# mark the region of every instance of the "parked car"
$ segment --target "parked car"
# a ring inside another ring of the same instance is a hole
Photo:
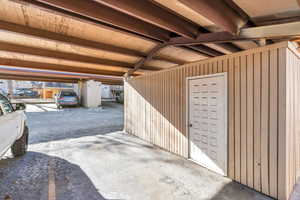
[[[0,94],[1,94],[6,97],[8,96],[8,93],[6,92],[2,89],[0,89]]]
[[[79,100],[77,94],[72,90],[62,90],[56,95],[55,100],[56,104],[59,109],[63,108],[65,106],[78,106],[79,104]]]
[[[0,158],[11,148],[12,153],[15,157],[24,155],[26,153],[28,145],[28,140],[29,132],[28,128],[26,124],[26,116],[24,112],[25,108],[25,104],[21,103],[11,104],[10,102],[4,95],[0,94]]]
[[[39,95],[37,91],[34,91],[30,89],[17,89],[15,93],[14,94],[15,97],[18,97],[22,98],[20,97],[24,98],[22,97],[27,98],[38,98],[39,96]]]

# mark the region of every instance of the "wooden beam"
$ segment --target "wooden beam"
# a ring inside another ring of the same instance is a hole
[[[176,15],[162,8],[155,4],[150,1],[135,1],[133,4],[132,0],[95,0],[95,1],[119,11],[126,14],[144,21],[164,29],[178,34],[190,38],[195,38],[198,34],[199,26]]]
[[[299,12],[291,11],[284,11],[286,12],[282,12],[275,14],[268,15],[264,16],[256,17],[252,19],[255,25],[258,26],[272,25],[279,24],[288,23],[293,22],[300,21],[300,14]]]
[[[236,36],[229,34],[231,33],[223,32],[207,33],[201,34],[194,40],[189,38],[179,37],[171,38],[167,45],[177,46],[190,45],[195,45],[209,43],[221,43],[239,41],[246,41],[263,39],[290,39],[300,37],[300,22],[291,22],[289,23],[263,26],[244,28],[240,30],[240,34]]]
[[[289,38],[300,36],[300,22],[298,21],[296,22],[292,22],[288,23],[271,25],[261,26],[249,28],[245,28],[241,29],[241,31],[239,35],[241,38],[256,39],[264,38],[267,39],[287,38]]]
[[[63,65],[48,63],[37,62],[31,61],[22,60],[5,58],[0,58],[0,65],[7,66],[18,67],[34,69],[52,70],[64,72],[84,73],[89,73],[99,75],[108,75],[119,76],[123,76],[125,72],[112,71],[106,70],[92,69],[90,68],[78,67]],[[140,74],[139,72],[135,75]]]
[[[122,68],[125,70],[131,69],[135,66],[129,63],[111,60],[106,59],[102,59],[94,57],[76,54],[63,52],[44,49],[32,47],[30,47],[14,44],[2,42],[0,42],[0,51],[16,53],[28,55],[38,56],[47,58],[51,58],[64,60],[71,61],[86,63],[93,64],[108,66],[114,66]]]
[[[218,51],[203,45],[197,45],[193,46],[190,46],[188,47],[203,54],[204,55],[206,55],[208,57],[214,57],[224,55],[224,54]]]
[[[136,57],[143,58],[147,56],[145,53],[121,47],[111,45],[94,41],[87,40],[64,35],[39,29],[37,29],[8,22],[0,21],[0,31],[4,32],[8,32],[14,34],[22,35],[22,36],[35,38],[53,42],[62,43],[69,45],[82,47],[85,48],[102,51],[114,53],[123,55]],[[184,64],[183,61],[174,59],[158,57],[154,57],[155,60],[164,61],[177,64]]]
[[[73,37],[55,33],[53,32],[43,30],[29,27],[7,22],[1,21],[0,22],[0,31],[12,33],[34,38],[55,42],[78,46],[96,50],[105,51],[119,54],[131,56],[143,57],[145,56],[144,54],[137,51],[120,47],[97,42]]]
[[[241,17],[245,20],[246,23],[246,20],[249,25],[254,25],[251,20],[251,19],[247,13],[239,6],[237,5],[239,4],[235,3],[235,0],[223,0],[227,5]]]
[[[112,81],[119,82],[123,80],[123,78],[119,77],[96,75],[92,74],[72,73],[65,73],[53,71],[37,70],[28,69],[16,68],[0,68],[0,74],[4,75],[17,76],[37,77],[38,78],[49,78],[68,79],[87,80],[91,79],[96,80]]]
[[[25,70],[12,68],[10,69],[6,69],[0,68],[0,74],[4,75],[14,75],[25,76],[29,76],[34,77],[32,76],[39,77],[51,78],[68,79],[87,79],[90,77],[86,75],[80,75],[66,74],[68,73],[62,74],[58,73],[54,73],[50,71],[43,71]]]
[[[55,82],[72,83],[76,83],[80,80],[90,80],[88,79],[64,79],[58,78],[42,77],[30,76],[18,75],[14,75],[0,74],[0,80],[10,80],[27,81],[31,81],[50,82]],[[122,80],[118,81],[114,81],[102,79],[92,79],[98,81],[99,81],[104,84],[113,85],[123,85],[123,81]]]
[[[246,24],[246,21],[235,11],[225,3],[221,0],[215,0],[211,1],[207,0],[179,0],[181,3],[190,8],[201,15],[208,19],[218,26],[222,28],[225,31],[227,31],[235,35],[239,33],[239,29]]]
[[[56,10],[58,9],[54,7],[49,7],[49,5],[43,4],[37,1],[33,0],[10,0],[12,1],[26,5],[31,5],[53,13],[54,12],[59,15],[65,17],[70,17],[75,19],[76,20],[82,21],[85,23],[90,23],[106,28],[111,29],[115,31],[121,31],[116,27],[112,27],[105,25],[100,24],[96,20],[96,23],[92,21],[89,21],[92,19],[86,18],[82,19],[82,18],[83,17],[78,15],[74,16],[74,13],[69,12],[60,10]],[[176,64],[184,64],[184,62],[172,59],[168,59],[165,61],[169,62],[173,62],[172,63],[176,62]],[[149,38],[136,33],[130,34],[133,35],[142,39],[148,40]],[[95,42],[91,41],[86,41],[85,43],[89,42],[89,46],[93,47],[93,43]],[[154,59],[161,60],[165,60],[165,58],[157,57],[155,55]],[[77,38],[72,39],[70,36],[70,40],[72,40],[72,44],[76,42]],[[44,38],[48,37],[47,36],[47,32],[43,31],[46,34],[43,34]],[[139,53],[143,55],[140,57],[147,57],[147,55],[141,53]],[[202,55],[204,55],[198,51],[194,52]],[[26,31],[27,34],[32,32],[30,31]],[[66,40],[69,41],[69,35]],[[25,26],[25,30],[29,29]],[[19,29],[23,31],[22,27]],[[43,30],[38,30],[38,32],[42,31]],[[17,26],[21,26],[19,25],[14,25]],[[190,50],[193,50],[188,47]],[[6,27],[5,25],[2,27]],[[124,30],[120,32],[124,32]],[[97,45],[97,43],[94,44],[95,45]],[[34,33],[36,33],[35,30]],[[79,41],[81,40],[80,38]],[[109,47],[108,50],[110,49]]]
[[[168,44],[174,46],[189,45],[193,45],[209,43],[221,43],[234,41],[247,40],[245,39],[241,39],[241,38],[237,36],[233,36],[233,35],[227,32],[216,32],[212,33],[204,33],[199,35],[196,39],[192,40],[188,38],[181,37],[177,37],[171,38]]]
[[[135,64],[134,69],[129,70],[127,74],[127,76],[129,76],[135,72],[137,70],[143,66],[146,62],[151,60],[155,54],[159,52],[159,51],[169,45],[165,44],[167,43],[161,43],[163,44],[159,44],[156,46],[149,52],[147,57],[142,59],[138,62]]]
[[[17,0],[20,1],[25,1],[25,3],[29,3],[42,8],[51,10],[51,7],[61,9],[62,13],[69,14],[64,12],[69,12],[103,23],[125,30],[161,41],[165,41],[169,39],[170,32],[138,19],[120,12],[91,0],[38,0]]]
[[[31,77],[27,76],[20,76],[10,75],[0,74],[0,79],[5,80],[10,80],[27,81],[32,81],[55,82],[73,83],[79,82],[77,81],[79,80],[65,79],[48,78]]]

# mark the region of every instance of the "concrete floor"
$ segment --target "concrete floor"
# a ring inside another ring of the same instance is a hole
[[[103,108],[90,109],[80,108],[65,108],[61,110],[58,110],[55,104],[48,104],[28,105],[26,110],[28,118],[28,123],[30,130],[30,139],[29,143],[32,144],[51,141],[64,139],[69,138],[75,138],[84,136],[88,136],[107,133],[117,131],[123,129],[123,106],[119,104],[107,102],[103,102]]]
[[[157,148],[135,137],[116,131],[105,129],[106,125],[111,125],[111,129],[120,129],[119,122],[122,118],[122,107],[115,104],[107,104],[103,110],[68,109],[63,111],[37,112],[28,113],[31,135],[29,151],[26,155],[20,158],[13,158],[8,154],[0,163],[0,200],[7,196],[15,200],[48,200],[48,194],[53,192],[53,178],[54,176],[55,195],[57,200],[144,200],[268,200],[269,198],[248,188],[213,173],[192,162]],[[70,129],[59,125],[57,121],[61,120],[62,115],[68,116],[66,120],[75,127]],[[81,113],[82,125],[78,125],[77,117],[71,117]],[[84,130],[84,120],[90,124],[88,130]],[[110,120],[102,119],[106,115]],[[48,110],[44,106],[41,110]],[[44,124],[48,129],[42,128]],[[93,126],[97,126],[96,131]],[[53,177],[49,174],[54,173]],[[103,125],[104,129],[100,130]]]

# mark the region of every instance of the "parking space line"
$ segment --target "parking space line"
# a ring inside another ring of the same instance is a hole
[[[56,160],[52,159],[49,161],[48,170],[48,200],[56,200],[56,192],[55,177],[55,173],[54,169],[55,165],[55,161]]]

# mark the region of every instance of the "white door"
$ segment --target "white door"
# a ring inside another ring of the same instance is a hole
[[[188,119],[190,159],[211,170],[225,176],[227,175],[227,101],[227,73],[221,73],[212,75],[188,78],[187,82],[189,88],[188,93],[189,105],[188,103],[189,110]]]

